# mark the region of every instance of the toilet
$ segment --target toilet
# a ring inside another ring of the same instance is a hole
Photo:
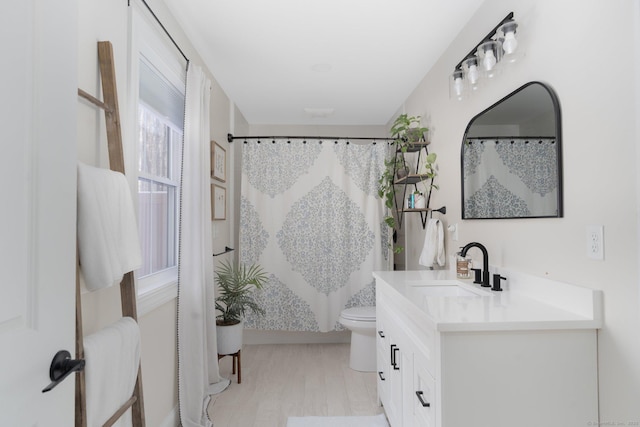
[[[351,331],[350,368],[359,371],[368,372],[372,372],[376,371],[376,342],[375,338],[376,322],[376,310],[375,306],[370,306],[366,307],[354,307],[343,310],[338,320],[343,326]]]

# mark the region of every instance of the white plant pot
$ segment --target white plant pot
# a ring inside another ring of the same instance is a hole
[[[216,325],[217,344],[218,354],[225,355],[233,354],[242,349],[244,323],[242,320],[240,323],[228,326],[224,326]]]

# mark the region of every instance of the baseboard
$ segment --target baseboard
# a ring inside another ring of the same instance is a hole
[[[179,425],[179,411],[177,406],[175,406],[172,410],[165,418],[159,427],[178,427]]]
[[[245,329],[243,333],[243,343],[248,345],[261,344],[308,344],[331,343],[350,343],[350,331],[335,331],[323,333],[319,332],[274,331],[270,331],[250,329]]]

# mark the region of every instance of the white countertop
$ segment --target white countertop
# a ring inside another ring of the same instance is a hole
[[[372,273],[383,295],[396,298],[400,297],[426,315],[427,319],[437,331],[485,331],[518,330],[581,329],[593,329],[602,327],[602,292],[578,286],[508,271],[503,269],[499,273],[508,278],[502,285],[505,290],[497,293],[472,282],[471,278],[467,280],[456,279],[454,272],[444,270],[432,271],[427,270],[411,271],[380,271]],[[420,291],[420,287],[455,284],[478,295],[471,296],[426,296]]]

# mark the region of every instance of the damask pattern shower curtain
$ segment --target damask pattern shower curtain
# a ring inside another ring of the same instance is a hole
[[[265,317],[248,315],[245,327],[258,329],[325,332],[342,328],[337,321],[341,311],[347,307],[375,305],[375,289],[371,271],[387,269],[389,262],[389,231],[384,222],[384,206],[377,196],[378,180],[383,170],[388,144],[358,144],[336,141],[269,140],[245,143],[243,147],[240,222],[240,261],[247,264],[258,263],[268,272],[269,280],[263,289],[256,292],[256,299],[266,311]]]

